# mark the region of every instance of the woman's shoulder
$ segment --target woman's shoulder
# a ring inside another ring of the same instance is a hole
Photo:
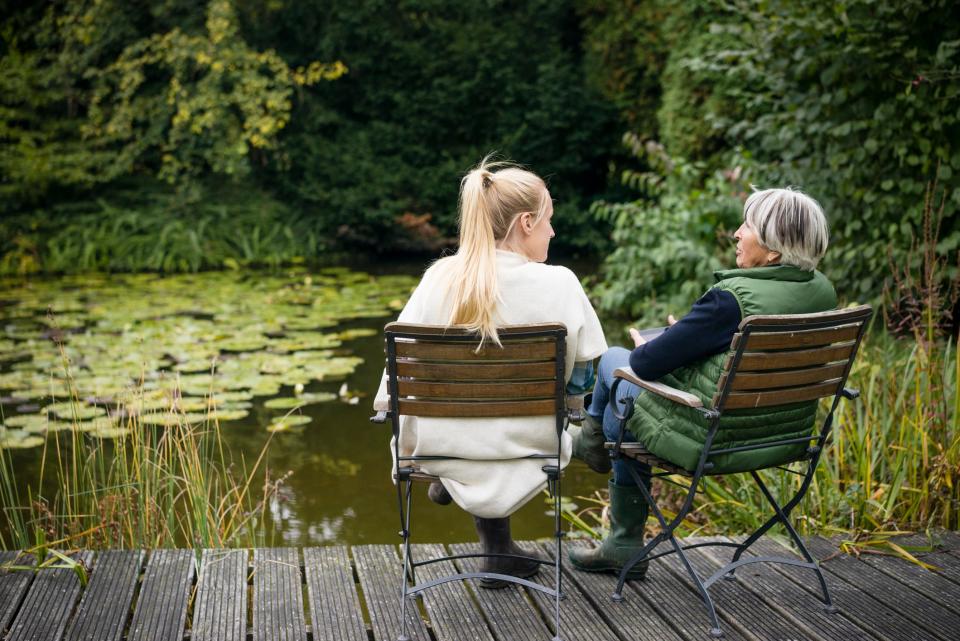
[[[553,265],[545,263],[529,262],[524,265],[524,269],[531,275],[543,280],[566,286],[573,286],[579,289],[581,287],[579,279],[573,271],[566,267],[561,265]]]
[[[439,258],[430,264],[426,269],[421,277],[421,283],[432,281],[449,272],[452,267],[456,257],[455,255],[450,255]]]

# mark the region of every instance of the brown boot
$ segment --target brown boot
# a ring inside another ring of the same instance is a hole
[[[509,518],[487,519],[478,517],[474,517],[479,538],[483,548],[483,553],[492,554],[517,554],[527,556],[534,556],[520,549],[511,539]],[[500,557],[487,557],[481,564],[480,572],[505,574],[521,578],[527,578],[537,573],[540,564],[535,561]],[[509,583],[505,581],[496,579],[480,579],[480,586],[489,589],[497,589],[506,587]]]
[[[428,496],[431,501],[439,505],[447,505],[451,503],[452,497],[440,481],[432,481],[428,490]]]

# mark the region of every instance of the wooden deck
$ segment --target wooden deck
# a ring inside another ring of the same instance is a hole
[[[312,640],[395,641],[398,633],[398,547],[383,545],[204,551],[198,561],[191,550],[85,552],[80,555],[91,569],[85,589],[70,570],[0,573],[0,637],[5,641],[182,641],[307,641]],[[836,554],[835,546],[824,539],[811,539],[811,550],[820,560],[840,612],[829,616],[820,606],[813,572],[786,566],[749,565],[739,569],[737,582],[719,581],[712,589],[728,640],[818,640],[957,641],[960,637],[960,535],[946,534],[938,551],[917,555],[938,568],[935,573],[895,558],[865,555],[858,559]],[[628,584],[623,603],[610,602],[615,577],[565,571],[562,628],[565,641],[708,640],[706,618],[700,601],[672,556],[652,564],[646,581]],[[517,588],[489,591],[470,584],[450,583],[428,592],[411,615],[409,633],[413,640],[527,641],[552,638],[550,603],[540,594]],[[728,550],[690,553],[698,570],[710,570]],[[421,580],[450,571],[448,563],[422,567]],[[785,553],[776,543],[764,542],[755,550],[757,554]],[[416,545],[419,555],[441,553],[443,545]],[[452,552],[475,551],[475,543],[449,546]],[[14,553],[0,551],[0,564],[14,558]],[[524,544],[546,555],[550,546]]]

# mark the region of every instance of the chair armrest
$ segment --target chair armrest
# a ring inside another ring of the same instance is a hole
[[[616,369],[614,373],[615,377],[623,379],[660,396],[683,405],[693,408],[702,408],[703,404],[700,398],[688,392],[683,391],[661,383],[647,381],[638,377],[632,369],[628,367]]]
[[[845,387],[841,392],[842,396],[847,399],[854,399],[859,398],[860,394],[859,390]]]

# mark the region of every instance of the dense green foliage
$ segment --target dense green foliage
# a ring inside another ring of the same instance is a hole
[[[695,292],[707,288],[718,245],[710,234],[689,233],[684,239],[668,238],[681,229],[706,229],[717,222],[714,210],[726,210],[732,197],[743,197],[742,185],[721,185],[715,178],[717,170],[732,176],[744,168],[743,158],[729,156],[731,148],[749,150],[749,182],[762,187],[796,184],[822,202],[832,224],[832,246],[822,266],[847,299],[877,296],[893,264],[903,264],[919,237],[926,186],[934,180],[947,198],[937,247],[941,255],[954,257],[960,242],[960,111],[960,8],[947,1],[804,3],[744,0],[736,3],[690,2],[661,23],[667,35],[689,33],[670,51],[659,75],[662,98],[652,133],[674,159],[669,171],[643,153],[636,154],[642,168],[660,174],[662,183],[631,203],[597,209],[608,218],[615,211],[617,250],[608,261],[604,301],[606,309],[636,316],[660,310],[647,304],[682,286]],[[671,251],[649,239],[657,234],[667,237],[665,245],[697,245],[682,254],[689,265],[675,268],[675,277],[646,277],[650,264],[661,265]],[[637,229],[654,220],[664,232]],[[698,178],[677,168],[700,167]],[[604,72],[615,78],[618,69]],[[944,278],[957,276],[954,268]]]
[[[832,224],[832,246],[822,266],[848,300],[878,295],[892,264],[903,264],[918,236],[925,188],[934,180],[946,198],[937,250],[949,258],[960,248],[960,113],[960,8],[946,0],[854,0],[810,5],[782,0],[595,0],[453,3],[440,0],[297,2],[159,0],[133,5],[112,0],[64,1],[19,7],[1,19],[0,77],[0,270],[11,271],[110,269],[191,270],[237,264],[312,260],[335,249],[438,251],[456,234],[456,190],[463,171],[494,149],[548,177],[556,204],[557,246],[608,253],[600,297],[607,313],[649,317],[681,309],[710,282],[710,271],[731,261],[725,237],[736,225],[739,204],[751,186],[798,185],[823,203]],[[627,131],[627,149],[615,143]]]
[[[455,205],[459,176],[491,149],[523,163],[549,179],[557,207],[560,238],[573,245],[598,241],[583,225],[584,198],[604,188],[604,159],[620,134],[612,120],[613,110],[586,87],[580,67],[578,26],[569,3],[544,0],[533,2],[450,3],[441,0],[391,3],[372,0],[330,1],[323,12],[291,7],[266,17],[257,33],[259,40],[283,44],[284,55],[343,60],[351,71],[344,79],[315,89],[316,100],[306,103],[289,137],[289,170],[273,174],[284,195],[338,226],[340,235],[371,245],[388,243],[400,214],[431,215],[430,222],[449,235],[455,228]]]
[[[0,165],[1,251],[5,270],[148,269],[174,270],[219,267],[226,261],[267,263],[297,258],[312,259],[334,247],[359,246],[374,250],[437,249],[456,233],[455,209],[459,177],[490,150],[523,163],[548,178],[557,205],[559,234],[568,247],[598,246],[605,235],[586,222],[589,199],[606,188],[606,159],[620,134],[615,111],[586,81],[582,68],[580,27],[571,2],[452,3],[428,0],[313,3],[212,0],[204,4],[165,0],[133,5],[112,0],[81,0],[27,5],[3,18],[4,47],[0,59],[0,138],[5,149]],[[277,237],[258,252],[238,251],[256,227],[261,237]]]

